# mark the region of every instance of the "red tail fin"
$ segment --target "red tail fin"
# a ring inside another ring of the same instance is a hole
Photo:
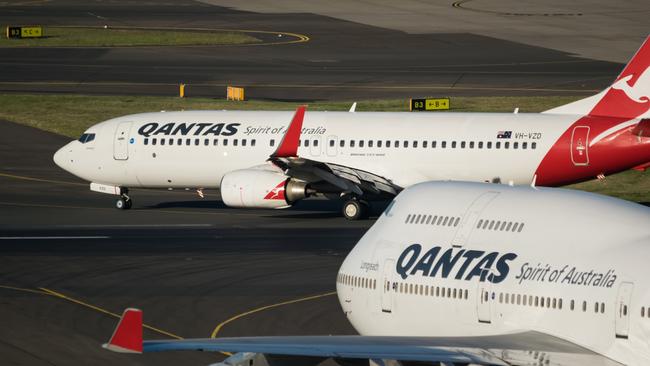
[[[102,346],[105,348],[115,352],[126,353],[142,353],[143,347],[142,316],[142,311],[138,309],[128,308],[124,312],[109,342]]]
[[[649,36],[612,85],[602,92],[594,96],[546,111],[545,113],[553,113],[586,115],[602,117],[614,117],[627,119],[644,118],[650,118],[650,36]]]

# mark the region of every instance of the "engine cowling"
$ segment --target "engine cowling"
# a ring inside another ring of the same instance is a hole
[[[307,197],[306,182],[296,180],[289,177],[278,170],[249,168],[230,172],[224,175],[221,182],[221,194],[224,204],[231,207],[254,208],[273,208],[278,209],[290,207],[294,203],[299,200]]]

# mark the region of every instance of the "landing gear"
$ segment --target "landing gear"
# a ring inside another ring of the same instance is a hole
[[[352,198],[344,202],[342,210],[342,213],[345,218],[349,220],[357,220],[364,219],[368,218],[370,212],[370,208],[368,204],[364,201],[359,200],[355,198]]]
[[[119,199],[116,201],[115,206],[117,209],[126,210],[131,208],[132,206],[132,201],[128,195],[127,196],[128,191],[125,187],[123,190],[122,188],[122,193]]]

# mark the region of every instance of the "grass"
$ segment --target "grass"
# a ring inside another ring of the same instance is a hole
[[[237,110],[292,110],[300,103],[264,101],[233,102],[222,99],[137,96],[109,96],[13,94],[0,94],[0,118],[75,138],[91,125],[111,118],[134,113],[157,111],[222,109]],[[581,97],[458,97],[451,100],[452,111],[512,112],[514,108],[519,107],[521,112],[538,112],[579,99]],[[650,172],[628,171],[607,177],[603,182],[596,180],[568,186],[567,188],[584,190],[608,195],[639,202],[650,202]],[[393,100],[358,101],[357,111],[407,111],[407,100]],[[345,111],[349,109],[351,101],[339,102],[315,102],[309,104],[309,110]],[[437,112],[412,112],[416,113],[439,113]]]
[[[0,40],[0,47],[93,47],[130,46],[209,45],[257,43],[259,39],[243,33],[233,32],[162,30],[158,29],[139,29],[75,27],[44,27],[44,33],[45,37],[29,39],[8,39],[3,36]]]

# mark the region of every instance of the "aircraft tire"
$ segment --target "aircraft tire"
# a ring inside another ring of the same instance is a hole
[[[345,218],[352,221],[364,219],[368,218],[369,211],[369,207],[367,203],[355,199],[351,199],[343,203],[342,213]]]
[[[132,202],[131,204],[131,200],[128,200],[122,197],[118,199],[117,198],[115,205],[116,208],[118,209],[125,210],[131,208]]]

